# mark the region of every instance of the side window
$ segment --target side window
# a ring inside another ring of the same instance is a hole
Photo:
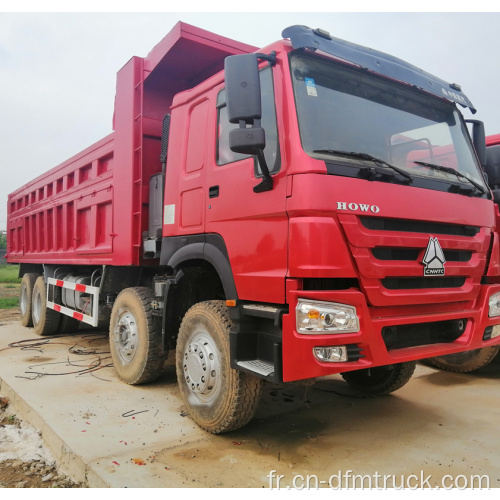
[[[262,115],[261,126],[265,129],[266,139],[266,146],[264,150],[264,154],[271,174],[279,171],[280,167],[280,161],[278,137],[274,93],[272,75],[272,71],[270,67],[265,67],[260,73],[262,100]],[[238,161],[250,156],[231,151],[229,147],[229,131],[238,127],[238,124],[232,124],[228,122],[225,96],[225,92],[223,89],[218,95],[217,99],[218,119],[218,132],[216,154],[216,159],[217,165],[224,165]],[[258,177],[262,175],[257,160],[254,173]]]

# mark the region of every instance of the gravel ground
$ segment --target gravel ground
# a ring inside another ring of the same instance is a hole
[[[35,430],[18,419],[9,406],[9,401],[5,398],[0,397],[0,488],[85,488],[86,484],[76,483],[59,471],[57,467]]]

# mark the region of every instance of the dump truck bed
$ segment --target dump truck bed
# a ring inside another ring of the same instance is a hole
[[[224,59],[229,55],[254,52],[256,48],[183,23],[178,24],[161,40],[145,58],[134,57],[117,73],[117,85],[112,133],[88,148],[21,187],[8,196],[8,262],[14,263],[138,265],[142,264],[142,233],[148,229],[149,180],[152,175],[161,171],[160,157],[162,121],[177,93],[192,88],[223,69]]]

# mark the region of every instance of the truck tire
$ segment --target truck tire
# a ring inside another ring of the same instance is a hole
[[[341,374],[345,381],[352,387],[370,396],[382,396],[393,392],[404,386],[411,378],[414,372],[416,365],[416,361],[410,361],[391,365],[353,371]]]
[[[19,305],[20,309],[21,324],[26,327],[33,327],[32,312],[32,297],[34,285],[36,281],[39,276],[37,273],[25,273],[23,276],[20,287]]]
[[[492,346],[484,348],[432,358],[430,358],[425,360],[426,364],[447,371],[459,373],[469,373],[484,367],[491,363],[500,350],[500,346]]]
[[[72,333],[76,333],[80,324],[80,321],[70,316],[60,313],[59,312],[60,320],[58,329],[58,333],[63,334]],[[59,287],[54,287],[55,300],[54,301],[58,304],[62,304],[62,289]]]
[[[66,315],[60,314],[60,322],[59,324],[58,333],[65,334],[70,333],[77,333],[80,323],[80,321],[72,317]]]
[[[43,276],[39,276],[36,280],[34,285],[32,297],[32,320],[35,333],[42,336],[53,335],[57,333],[60,318],[60,314],[54,310],[46,308],[46,303],[47,291],[45,282]]]
[[[142,287],[126,288],[117,297],[112,308],[110,324],[110,349],[115,369],[120,379],[130,385],[137,385],[147,383],[155,380],[160,376],[168,353],[163,346],[160,318],[153,316],[151,303],[153,298],[153,292],[148,288]]]
[[[187,311],[180,326],[176,352],[176,369],[178,382],[182,398],[192,419],[203,429],[213,434],[228,432],[243,427],[252,419],[257,409],[262,392],[263,380],[244,372],[232,369],[230,365],[229,332],[232,324],[224,301],[208,301],[196,304]]]

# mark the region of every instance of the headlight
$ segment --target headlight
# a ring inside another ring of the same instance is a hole
[[[344,333],[359,332],[359,323],[355,307],[343,304],[315,301],[311,301],[304,299],[299,299],[296,309],[296,319],[297,329],[298,333],[311,334]]]
[[[500,315],[500,292],[498,292],[489,297],[489,317],[495,317]]]

